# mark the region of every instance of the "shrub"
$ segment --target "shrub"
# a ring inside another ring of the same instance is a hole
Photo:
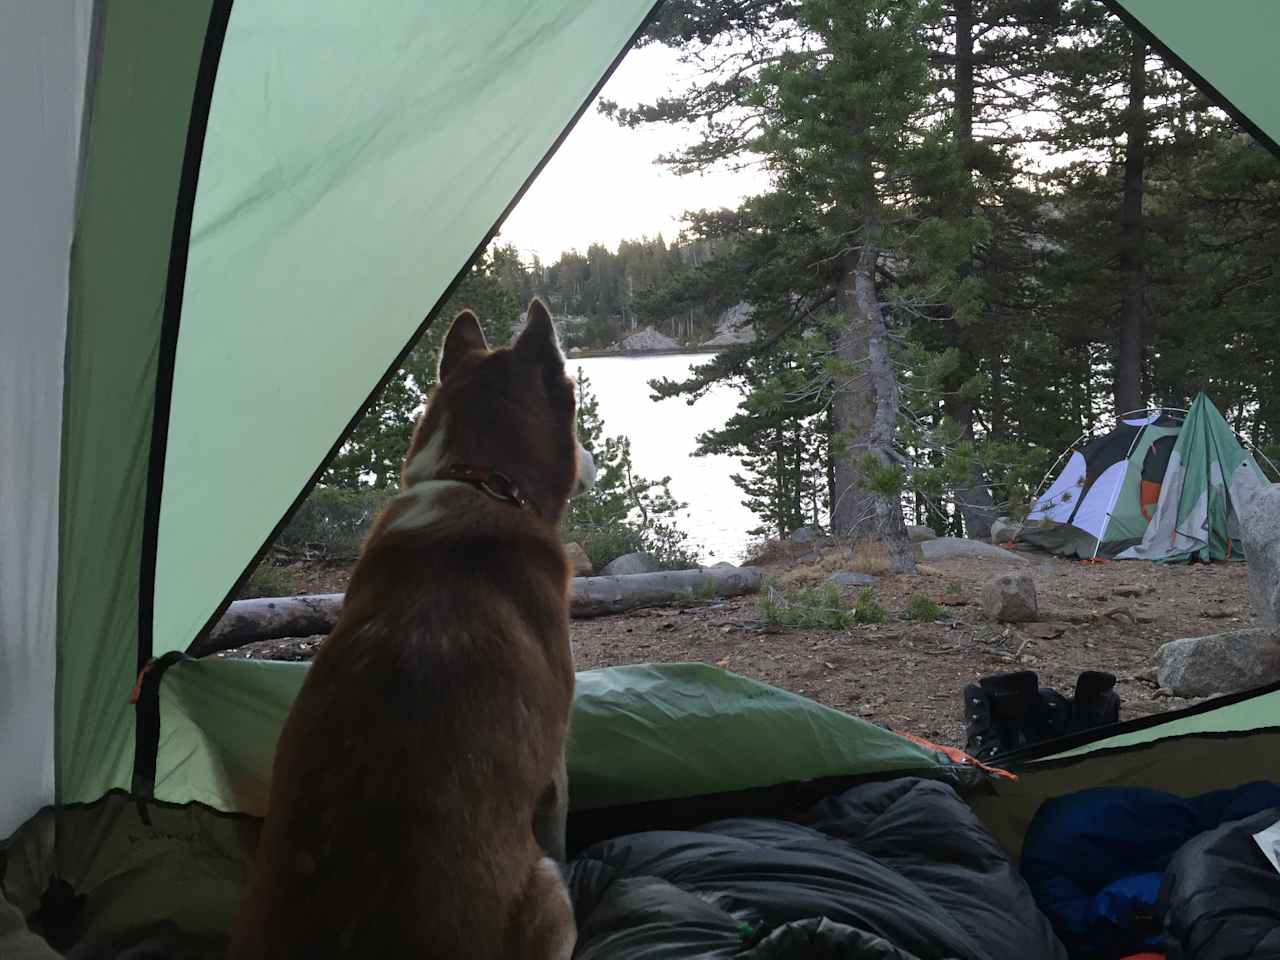
[[[854,608],[854,622],[861,624],[877,624],[884,623],[887,618],[886,612],[877,599],[873,590],[869,586],[860,592]]]
[[[249,599],[265,597],[271,598],[285,596],[291,594],[291,587],[288,575],[283,569],[264,559],[254,570],[239,593],[240,599]]]
[[[563,538],[565,542],[576,542],[581,546],[591,562],[594,570],[598,571],[612,560],[625,554],[642,550],[642,542],[637,531],[621,523],[576,526],[567,523],[564,530]]]
[[[357,489],[317,486],[299,508],[276,540],[275,546],[303,556],[336,561],[352,560],[357,556],[361,543],[374,519],[384,504],[395,494],[396,490],[365,487]]]
[[[914,594],[909,599],[906,614],[907,618],[913,621],[924,622],[935,622],[948,616],[943,607],[921,594]]]

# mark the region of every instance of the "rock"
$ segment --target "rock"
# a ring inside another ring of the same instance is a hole
[[[1022,524],[1013,521],[1007,517],[999,517],[992,521],[990,539],[993,544],[1009,543],[1021,529]]]
[[[814,525],[807,525],[799,528],[788,534],[787,538],[790,542],[799,543],[810,543],[824,536],[823,531],[818,527]]]
[[[642,552],[635,552],[620,556],[607,564],[599,571],[599,576],[610,576],[652,573],[659,570],[659,565],[653,558]]]
[[[982,587],[981,600],[984,613],[988,618],[1003,622],[1028,622],[1037,620],[1039,615],[1035,585],[1030,575],[1024,573],[1004,574],[989,581]]]
[[[1127,598],[1134,598],[1139,597],[1149,592],[1153,589],[1145,586],[1119,586],[1114,591],[1114,595],[1118,597]]]
[[[639,352],[650,353],[679,351],[681,347],[677,341],[668,336],[657,331],[650,327],[646,327],[624,338],[618,345],[618,349],[623,352]]]
[[[752,307],[746,303],[740,303],[725,310],[717,320],[714,336],[703,343],[704,347],[730,346],[754,341],[754,329],[751,323]]]
[[[907,525],[906,529],[909,538],[911,542],[923,542],[937,539],[937,534],[930,527],[922,525]]]
[[[875,576],[863,573],[842,570],[834,572],[826,578],[825,582],[840,586],[869,586],[878,582],[879,578]]]
[[[1280,624],[1280,485],[1273,484],[1259,489],[1243,505],[1236,505],[1243,533],[1243,542],[1247,561],[1251,603],[1257,620],[1263,625],[1274,626]]]
[[[924,541],[915,545],[918,557],[927,560],[938,560],[960,556],[972,556],[1004,561],[1018,565],[1023,565],[1029,562],[1026,557],[981,541],[950,537],[941,537],[936,539]]]
[[[573,576],[577,577],[586,576],[591,576],[593,572],[593,566],[589,558],[580,544],[573,542],[564,545],[564,550],[571,567]]]
[[[1157,650],[1157,679],[1160,687],[1171,690],[1176,697],[1209,696],[1243,691],[1280,679],[1280,631],[1273,627],[1260,627],[1168,642]]]

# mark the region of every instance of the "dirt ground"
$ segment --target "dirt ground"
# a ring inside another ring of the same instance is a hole
[[[776,628],[765,625],[755,596],[634,611],[628,614],[573,622],[572,637],[578,669],[633,663],[691,661],[708,663],[811,698],[831,707],[948,745],[964,746],[961,694],[964,685],[982,676],[1020,669],[1036,670],[1043,684],[1070,696],[1080,671],[1097,668],[1117,675],[1123,720],[1167,711],[1195,702],[1166,696],[1155,682],[1154,652],[1170,639],[1221,632],[1245,625],[1250,618],[1245,564],[1170,566],[1141,562],[1086,564],[1034,553],[1018,553],[1027,560],[956,558],[921,564],[916,575],[883,576],[873,589],[888,615],[885,623],[838,630]],[[1002,625],[985,619],[978,600],[984,581],[1014,569],[1029,572],[1036,585],[1042,620],[1032,624]],[[849,554],[837,545],[775,546],[758,565],[790,589],[817,584]],[[323,640],[322,636],[259,643],[220,655],[274,659],[309,659]],[[347,570],[299,565],[286,568],[295,594],[332,592],[344,589]],[[920,593],[943,605],[947,618],[931,623],[905,620],[908,599]],[[845,590],[851,600],[859,588]]]

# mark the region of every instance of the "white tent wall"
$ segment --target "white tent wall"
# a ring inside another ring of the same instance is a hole
[[[55,691],[61,427],[68,282],[93,12],[93,0],[0,0],[0,121],[4,128],[0,163],[0,399],[0,633],[0,838],[55,798]]]
[[[1097,478],[1084,495],[1084,499],[1074,517],[1072,524],[1099,539],[1103,538],[1107,523],[1127,473],[1130,468],[1130,462],[1126,459],[1111,465]]]
[[[1086,462],[1084,456],[1078,451],[1073,451],[1067,463],[1051,486],[1039,499],[1027,518],[1028,522],[1040,520],[1048,520],[1064,523],[1068,522],[1073,512],[1077,507],[1086,476]]]

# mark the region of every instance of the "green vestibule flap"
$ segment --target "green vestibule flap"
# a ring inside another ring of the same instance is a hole
[[[127,702],[136,674],[139,571],[159,340],[176,207],[196,78],[210,15],[209,0],[178,3],[103,3],[81,195],[71,263],[64,406],[59,583],[58,776],[62,798],[69,802],[95,799],[108,789],[127,785],[132,757],[133,711]]]
[[[159,533],[154,620],[155,653],[185,647],[215,610],[308,481],[352,417],[646,18],[654,0],[496,0],[484,3],[386,2],[371,8],[344,0],[235,0],[222,52],[200,172],[175,367]]]
[[[1202,392],[1194,399],[1171,453],[1156,509],[1142,542],[1121,556],[1126,559],[1144,559],[1165,562],[1183,562],[1194,559],[1206,562],[1242,558],[1241,525],[1236,511],[1255,491],[1267,483],[1266,477],[1212,402]]]
[[[1280,691],[1273,691],[1187,716],[1168,719],[1160,724],[1098,740],[1087,745],[1047,757],[1037,762],[1044,762],[1109,750],[1130,747],[1170,738],[1199,734],[1243,733],[1253,731],[1274,730],[1280,727]]]
[[[619,667],[578,673],[568,756],[572,808],[579,810],[737,790],[822,777],[927,769],[942,765],[937,753],[884,729],[799,696],[700,664]],[[162,728],[156,788],[158,800],[180,803],[197,801],[219,809],[260,815],[266,812],[272,757],[283,720],[305,676],[306,664],[209,659],[179,663],[167,672],[161,686]]]
[[[1146,31],[1226,98],[1243,116],[1274,143],[1280,142],[1280,99],[1275,95],[1280,88],[1280,58],[1275,53],[1280,30],[1280,5],[1273,0],[1233,0],[1229,3],[1212,3],[1201,0],[1112,0],[1113,4],[1138,21]]]

